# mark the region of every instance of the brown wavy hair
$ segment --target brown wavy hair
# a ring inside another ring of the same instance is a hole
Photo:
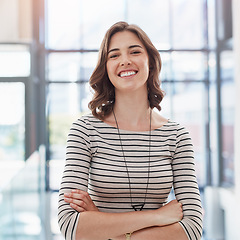
[[[107,72],[106,64],[107,60],[107,55],[111,38],[114,34],[118,32],[129,31],[135,34],[143,44],[147,51],[149,58],[149,76],[147,81],[148,93],[148,98],[150,106],[153,109],[155,106],[159,111],[161,110],[160,103],[164,96],[164,92],[161,90],[160,85],[159,75],[161,70],[161,60],[160,55],[157,49],[156,49],[147,35],[142,29],[137,26],[133,24],[129,24],[125,22],[117,22],[109,28],[105,35],[100,47],[97,65],[96,66],[91,76],[89,81],[90,85],[94,92],[93,99],[89,102],[88,106],[94,116],[102,120],[112,112],[113,107],[115,100],[115,89],[113,85],[109,79]]]

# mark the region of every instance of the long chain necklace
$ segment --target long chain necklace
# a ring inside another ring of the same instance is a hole
[[[146,202],[146,198],[148,189],[149,182],[150,168],[150,158],[151,140],[151,125],[152,111],[150,111],[150,118],[149,135],[149,151],[148,168],[148,174],[146,188],[144,199],[144,202],[142,203],[133,203],[132,193],[131,182],[130,176],[127,164],[126,159],[123,148],[122,140],[120,134],[120,132],[116,116],[114,112],[112,109],[114,117],[118,132],[120,143],[124,160],[127,173],[128,179],[129,188],[130,192],[131,204],[132,208],[136,211],[142,211],[143,208]]]

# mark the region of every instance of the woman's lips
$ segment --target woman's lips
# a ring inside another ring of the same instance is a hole
[[[131,76],[137,74],[137,71],[129,70],[131,71],[121,71],[119,74],[120,77],[126,77]]]

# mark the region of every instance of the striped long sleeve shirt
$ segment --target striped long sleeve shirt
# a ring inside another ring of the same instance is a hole
[[[202,231],[202,210],[200,196],[194,168],[194,156],[192,143],[189,134],[184,127],[174,122],[169,121],[161,127],[151,131],[151,139],[149,147],[149,131],[140,132],[123,130],[120,129],[120,137],[119,139],[118,129],[96,118],[91,113],[82,117],[72,124],[67,140],[66,161],[59,193],[58,219],[61,232],[67,240],[74,240],[78,221],[80,213],[71,208],[69,204],[64,201],[64,193],[69,192],[74,189],[80,189],[88,192],[98,209],[103,212],[124,212],[133,211],[132,204],[145,203],[143,210],[148,210],[157,209],[165,204],[172,189],[177,200],[182,203],[184,216],[179,223],[182,227],[190,240],[197,240],[201,239]],[[125,158],[124,160],[122,149],[123,149]]]

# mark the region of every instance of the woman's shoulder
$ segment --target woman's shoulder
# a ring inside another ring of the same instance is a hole
[[[73,123],[74,124],[87,125],[91,124],[91,123],[93,120],[94,116],[90,113],[84,113],[80,115]]]
[[[154,111],[153,110],[153,115],[152,115],[153,117],[152,122],[153,120],[152,127],[154,129],[160,129],[165,130],[165,131],[169,129],[170,130],[175,130],[173,129],[177,130],[180,125],[180,124],[175,121],[172,120],[168,118],[166,118],[159,114],[158,112]]]
[[[103,123],[104,122],[94,116],[92,113],[88,112],[89,113],[85,113],[80,116],[74,123],[82,126],[89,129],[101,127],[101,126]]]
[[[168,119],[168,121],[166,125],[164,126],[167,126],[169,129],[174,130],[175,130],[177,134],[184,133],[188,133],[187,127],[183,124],[174,120]]]
[[[78,121],[82,122],[80,121],[85,122],[91,122],[93,118],[94,119],[95,118],[91,112],[89,112],[81,114],[81,116],[76,120]]]
[[[155,112],[154,124],[153,128],[155,129],[159,129],[165,131],[177,132],[176,133],[177,135],[186,132],[184,133],[188,133],[188,131],[186,127],[181,123],[175,120],[174,120],[167,118],[164,117],[157,113],[157,115]]]

